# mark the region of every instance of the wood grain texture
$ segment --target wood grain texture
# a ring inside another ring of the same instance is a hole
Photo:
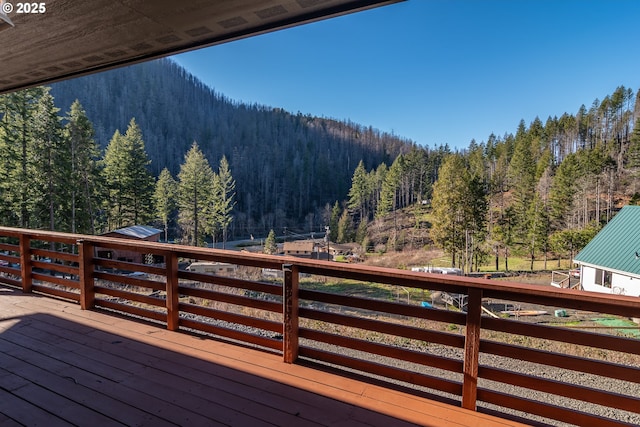
[[[517,426],[521,424],[473,412],[299,365],[282,363],[281,356],[176,332],[95,311],[88,311],[67,302],[2,288],[0,296],[0,420],[7,425],[165,425],[214,426],[218,425],[373,426]]]

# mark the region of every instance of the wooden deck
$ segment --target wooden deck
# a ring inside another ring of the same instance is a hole
[[[294,426],[516,426],[521,424],[470,411],[304,366],[282,363],[282,356],[181,333],[97,311],[84,311],[75,303],[22,292],[0,285],[0,426],[116,425],[157,426],[169,425]]]

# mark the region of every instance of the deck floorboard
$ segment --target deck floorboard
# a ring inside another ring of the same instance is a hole
[[[84,311],[75,303],[23,292],[0,285],[0,427],[22,425],[31,426],[108,425],[163,426],[179,425],[200,426],[400,426],[516,426],[520,424],[459,408],[354,379],[300,365],[283,363],[280,355],[179,332],[172,332],[155,325],[117,316],[98,310]]]

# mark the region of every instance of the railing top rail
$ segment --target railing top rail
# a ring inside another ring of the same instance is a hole
[[[368,281],[431,290],[445,290],[450,292],[467,293],[469,289],[481,289],[484,297],[534,303],[551,306],[614,314],[636,318],[640,312],[640,299],[635,297],[588,292],[578,290],[494,280],[418,272],[365,265],[356,265],[317,260],[196,247],[190,246],[105,237],[6,227],[0,227],[0,235],[17,237],[24,235],[37,239],[71,242],[89,242],[97,246],[103,244],[112,247],[120,247],[138,251],[145,250],[161,254],[174,253],[180,257],[225,262],[249,266],[280,269],[284,264],[295,264],[302,272],[358,280]]]
[[[394,285],[433,290],[443,290],[451,292],[467,293],[469,289],[481,289],[484,297],[535,303],[551,306],[560,306],[567,308],[637,317],[640,312],[640,299],[636,297],[590,292],[580,290],[496,280],[419,272],[364,265],[357,265],[296,258],[291,262],[299,267],[301,272],[360,280],[385,283]]]
[[[72,244],[78,240],[87,237],[86,235],[68,233],[33,229],[25,229],[21,228],[0,226],[0,236],[13,237],[18,237],[22,235],[26,235],[33,239],[52,240]]]
[[[83,236],[78,242],[89,242],[97,246],[104,245],[110,247],[128,248],[139,252],[142,250],[160,254],[173,253],[179,257],[196,259],[201,260],[207,260],[258,267],[281,269],[283,264],[290,262],[284,257],[262,254],[250,253],[227,250],[198,247],[165,243],[141,241],[97,236]]]

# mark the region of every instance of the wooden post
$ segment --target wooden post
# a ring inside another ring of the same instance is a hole
[[[21,273],[22,288],[24,293],[30,293],[32,290],[32,278],[31,274],[32,272],[31,261],[30,240],[29,236],[25,234],[21,234],[19,238],[20,259]]]
[[[166,297],[167,319],[167,329],[173,331],[179,330],[179,289],[178,266],[178,259],[176,253],[172,252],[165,257],[166,269]]]
[[[93,261],[94,255],[94,246],[92,243],[81,240],[78,241],[79,267],[80,300],[81,309],[85,310],[93,308],[95,304],[94,275],[93,277],[94,267]]]
[[[298,329],[299,325],[298,310],[298,295],[299,279],[298,266],[287,264],[283,266],[284,275],[283,298],[283,355],[285,363],[294,363],[298,357],[298,348],[299,344]]]
[[[479,355],[481,324],[481,316],[482,290],[478,289],[469,289],[468,297],[465,345],[464,354],[462,401],[462,407],[471,410],[476,410]]]

